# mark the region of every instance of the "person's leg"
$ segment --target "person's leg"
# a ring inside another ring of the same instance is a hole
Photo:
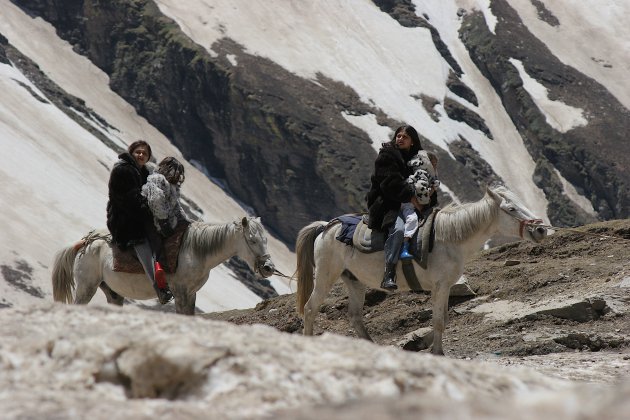
[[[145,241],[133,245],[135,252],[149,279],[153,284],[155,275],[154,268],[154,261],[153,252],[149,243],[146,239]]]
[[[404,238],[399,258],[402,259],[412,259],[413,255],[409,252],[410,242],[418,227],[418,217],[414,209],[406,215],[404,229]]]
[[[147,239],[139,244],[134,244],[134,248],[139,260],[156,292],[159,301],[163,304],[169,302],[172,298],[172,293],[166,287],[165,289],[158,287],[155,277],[155,260],[153,251]]]
[[[167,267],[166,266],[167,261],[165,259],[164,244],[164,240],[160,234],[152,221],[146,221],[144,224],[145,232],[150,245],[153,251],[156,262],[160,262],[163,267]]]
[[[395,280],[396,270],[396,265],[398,261],[401,247],[404,236],[404,221],[400,214],[395,223],[389,230],[389,235],[384,244],[385,260],[385,272],[381,287],[385,289],[395,290],[397,287]]]
[[[154,274],[155,282],[158,288],[170,293],[167,282],[165,270],[166,270],[168,265],[166,259],[163,239],[152,220],[145,221],[144,228],[154,256]]]

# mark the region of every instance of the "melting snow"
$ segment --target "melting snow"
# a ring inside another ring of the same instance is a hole
[[[559,101],[550,100],[548,97],[548,90],[527,73],[521,61],[514,59],[510,59],[510,62],[516,67],[523,82],[523,86],[533,99],[538,107],[545,116],[548,124],[556,130],[564,133],[573,128],[586,125],[588,121],[584,118],[582,109],[569,106]]]

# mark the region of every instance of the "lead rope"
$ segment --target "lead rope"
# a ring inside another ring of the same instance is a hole
[[[288,279],[292,281],[295,280],[293,276],[288,276],[280,272],[279,270],[275,269],[274,270],[273,274],[278,276],[284,278]]]
[[[616,239],[627,242],[630,242],[630,240],[619,236],[599,234],[598,233],[588,232],[581,231],[573,228],[557,227],[550,225],[546,225],[542,224],[538,225],[549,229],[553,229],[559,231],[567,231],[584,235],[589,236],[598,237],[604,239]]]

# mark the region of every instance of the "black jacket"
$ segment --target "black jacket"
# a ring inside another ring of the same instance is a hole
[[[113,167],[109,181],[109,200],[107,204],[107,226],[112,236],[113,242],[123,249],[146,238],[145,225],[153,219],[145,199],[141,194],[142,185],[146,182],[149,172],[146,167],[139,168],[134,159],[129,153],[123,153],[119,156],[119,160]]]
[[[400,210],[401,203],[410,201],[414,193],[413,187],[405,179],[411,174],[411,170],[407,165],[407,161],[411,156],[405,157],[405,153],[394,147],[387,144],[381,148],[375,162],[375,169],[371,179],[371,188],[366,197],[369,215],[369,228],[379,230],[386,230],[395,222]]]

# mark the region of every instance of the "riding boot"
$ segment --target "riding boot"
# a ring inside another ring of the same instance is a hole
[[[413,255],[409,252],[409,242],[407,241],[403,243],[403,245],[399,258],[402,259],[413,259]]]
[[[381,288],[388,290],[396,290],[397,286],[395,281],[396,271],[396,263],[386,263],[385,271],[383,280],[381,284]]]
[[[153,286],[156,292],[158,299],[161,304],[165,304],[169,302],[173,297],[172,293],[168,287],[166,280],[166,276],[164,271],[159,262],[155,261],[155,278],[153,284]]]
[[[163,289],[167,288],[166,276],[164,271],[161,265],[157,260],[154,265],[155,280],[159,288]]]

